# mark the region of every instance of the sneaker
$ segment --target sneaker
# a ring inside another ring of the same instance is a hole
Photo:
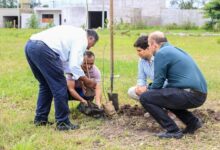
[[[155,135],[158,136],[160,138],[174,138],[179,139],[183,137],[183,133],[180,131],[176,131],[178,132],[163,132]]]
[[[79,129],[79,125],[75,125],[70,122],[66,123],[67,122],[58,122],[56,126],[56,129],[60,131],[72,130]]]
[[[42,121],[34,120],[35,127],[36,126],[45,126],[49,125],[49,126],[54,124],[55,123],[47,121],[44,121],[40,120]]]
[[[202,123],[199,119],[198,121],[194,123],[189,125],[182,131],[184,135],[185,134],[194,134],[195,131],[202,127]]]

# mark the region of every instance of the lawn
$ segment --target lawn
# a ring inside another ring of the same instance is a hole
[[[0,150],[9,149],[62,149],[155,149],[220,149],[220,123],[207,120],[203,127],[194,135],[190,136],[186,136],[180,140],[162,140],[155,137],[146,129],[138,130],[135,128],[128,128],[132,125],[126,123],[134,123],[135,118],[125,118],[121,117],[113,120],[98,120],[82,115],[76,110],[77,102],[69,102],[71,113],[70,117],[72,122],[80,124],[81,128],[77,131],[63,132],[55,131],[55,126],[45,127],[36,127],[33,125],[38,87],[38,83],[33,76],[27,63],[24,54],[24,46],[30,35],[41,30],[19,29],[0,29],[0,123]],[[207,36],[204,31],[188,31],[182,34],[185,31],[169,31],[164,30],[167,34],[168,39],[172,44],[185,50],[192,56],[199,66],[207,80],[208,86],[208,97],[206,103],[199,109],[211,109],[215,111],[220,111],[220,68],[219,70],[220,62],[220,36]],[[127,104],[139,104],[128,98],[127,93],[127,89],[136,84],[137,65],[138,57],[133,47],[133,43],[140,34],[146,34],[153,30],[115,31],[115,58],[115,74],[117,77],[114,81],[114,92],[118,93],[120,105]],[[106,100],[105,95],[109,91],[110,83],[110,74],[109,69],[110,67],[109,34],[107,30],[103,31],[99,30],[100,40],[93,49],[96,55],[96,63],[103,75],[103,104]],[[54,121],[54,109],[52,104],[52,109],[48,120]]]

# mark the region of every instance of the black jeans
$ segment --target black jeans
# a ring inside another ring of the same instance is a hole
[[[54,97],[55,113],[55,117],[57,122],[69,122],[69,118],[68,117],[69,113],[68,100],[67,85],[63,70],[62,62],[61,61],[58,54],[57,54],[47,46],[47,45],[40,41],[30,41],[32,40],[28,41],[25,48],[25,52],[27,60],[36,79],[38,80],[39,84],[39,90],[37,104],[35,120],[38,121],[47,121],[51,106],[52,100]]]
[[[199,120],[190,112],[187,109],[199,107],[200,106],[205,102],[207,96],[208,95],[203,93],[191,91],[186,91],[182,89],[174,88],[164,88],[162,89],[156,89],[150,90],[144,93],[140,96],[140,101],[143,106],[159,124],[169,132],[174,132],[179,130],[178,126],[176,124],[168,115],[164,109],[169,110],[175,114],[185,125],[189,125]]]

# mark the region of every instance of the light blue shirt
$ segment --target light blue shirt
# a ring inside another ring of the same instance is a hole
[[[154,57],[152,57],[150,61],[146,60],[141,58],[139,61],[138,66],[138,72],[137,85],[140,86],[145,86],[147,85],[147,81],[149,78],[152,82],[154,79]]]

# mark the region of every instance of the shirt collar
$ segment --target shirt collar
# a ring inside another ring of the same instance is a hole
[[[140,58],[140,60],[144,60],[150,63],[154,62],[154,56],[152,56],[150,60],[142,58]]]
[[[152,56],[149,62],[152,63],[154,62],[154,56]]]
[[[170,45],[168,42],[166,42],[161,45],[161,46],[156,52],[154,56],[159,52],[162,48]]]
[[[167,46],[171,45],[167,42],[166,42],[162,44],[160,48],[160,49],[166,46]]]

